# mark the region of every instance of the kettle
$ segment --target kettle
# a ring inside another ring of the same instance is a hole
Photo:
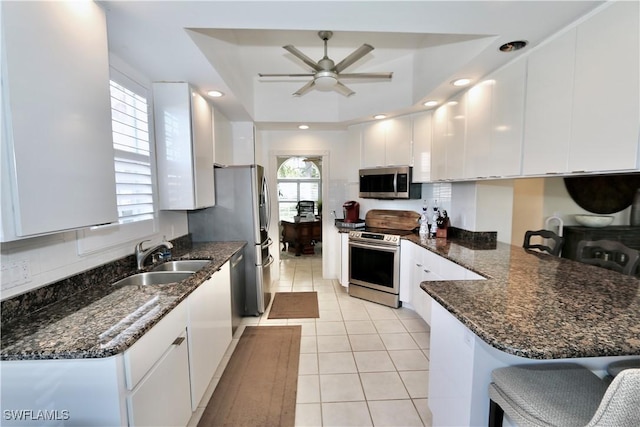
[[[343,204],[343,214],[345,223],[352,223],[359,222],[359,203],[356,201],[348,201]]]

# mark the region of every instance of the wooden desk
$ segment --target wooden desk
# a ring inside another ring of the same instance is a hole
[[[314,249],[312,243],[314,243],[322,240],[322,221],[320,220],[295,222],[290,222],[282,220],[281,224],[283,228],[282,233],[282,243],[292,245],[295,249],[295,255],[300,256],[303,252],[309,254],[314,254]]]

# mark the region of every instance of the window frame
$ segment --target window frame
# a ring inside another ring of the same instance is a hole
[[[282,217],[280,206],[283,204],[297,204],[300,200],[300,185],[303,183],[317,183],[318,187],[318,194],[315,206],[315,212],[316,216],[319,208],[318,204],[322,199],[322,168],[313,162],[316,169],[318,170],[319,176],[318,178],[301,177],[281,178],[279,176],[280,168],[289,160],[293,158],[300,158],[305,156],[291,155],[293,156],[281,157],[285,159],[278,165],[276,172],[276,192],[280,183],[296,183],[296,194],[297,200],[294,201],[290,200],[280,200],[279,194],[276,194],[278,205],[279,220],[291,221],[295,218]]]

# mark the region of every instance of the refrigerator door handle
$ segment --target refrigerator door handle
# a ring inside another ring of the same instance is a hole
[[[269,255],[267,262],[263,265],[263,268],[266,268],[270,266],[274,261],[274,259],[272,255]]]
[[[262,184],[263,190],[265,215],[266,217],[265,231],[269,232],[269,228],[271,219],[271,203],[268,185],[266,177],[263,176],[263,180]]]
[[[261,249],[267,248],[273,244],[273,239],[272,241],[271,237],[268,237],[268,238],[265,242],[261,243]]]

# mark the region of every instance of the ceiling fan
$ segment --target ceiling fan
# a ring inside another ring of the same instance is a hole
[[[292,45],[283,46],[283,48],[301,60],[313,69],[310,73],[294,74],[267,74],[259,73],[259,77],[312,77],[314,78],[293,94],[295,96],[300,96],[315,88],[322,91],[328,91],[333,90],[347,97],[356,93],[340,82],[340,78],[357,79],[391,79],[393,72],[355,73],[343,73],[341,72],[374,49],[374,47],[368,44],[364,44],[346,57],[337,64],[327,56],[327,41],[332,38],[333,32],[329,31],[319,31],[318,35],[324,42],[324,54],[323,58],[316,62],[311,59]]]

